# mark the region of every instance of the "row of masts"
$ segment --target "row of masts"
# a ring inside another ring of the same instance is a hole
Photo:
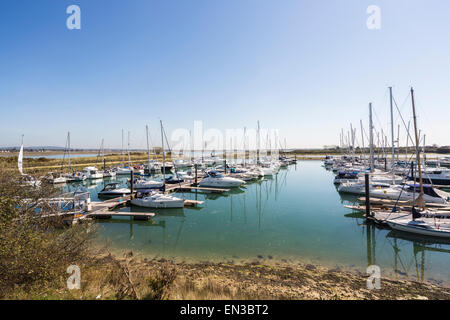
[[[408,163],[408,141],[411,140],[413,145],[420,187],[420,193],[416,201],[417,206],[421,208],[425,208],[422,169],[422,163],[420,143],[421,132],[418,128],[414,95],[414,90],[412,87],[410,91],[413,119],[414,135],[414,139],[413,141],[410,132],[410,122],[408,122],[406,135],[407,135],[406,143],[405,162]],[[399,158],[400,147],[399,143],[400,131],[400,125],[398,126],[397,139],[395,138],[394,121],[394,102],[392,90],[392,87],[389,87],[390,107],[391,143],[391,151],[390,168],[392,172]],[[372,103],[369,103],[369,163],[370,173],[373,173],[375,168],[375,148],[374,137],[373,110]],[[352,163],[355,158],[355,148],[356,130],[351,123],[346,139],[342,128],[341,132],[340,141],[340,146],[343,147],[347,146],[348,152],[352,157]],[[387,137],[381,129],[382,139],[381,149],[379,146],[380,139],[378,134],[378,151],[382,150],[386,169],[387,161],[386,153],[387,145]],[[365,149],[364,140],[364,130],[362,120],[360,120],[362,145],[361,154],[364,162],[365,160],[364,151]],[[423,136],[423,151],[425,155],[425,133]],[[396,143],[398,151],[397,154],[395,149]]]
[[[375,154],[376,150],[378,154],[377,159],[384,159],[386,162],[387,150],[389,147],[387,134],[386,136],[381,128],[381,132],[376,132],[373,122],[373,108],[372,103],[369,103],[369,138],[368,136],[369,157],[368,162],[373,173]],[[398,123],[397,138],[395,135],[394,122],[394,112],[392,87],[389,87],[390,105],[390,115],[391,139],[390,146],[391,152],[390,167],[393,168],[396,163],[400,161],[400,135],[401,127]],[[350,131],[345,134],[343,129],[341,129],[339,146],[341,150],[347,150],[347,153],[353,157],[356,157],[356,133],[357,129],[350,122]],[[420,129],[418,132],[418,140],[413,140],[410,133],[410,129],[411,121],[408,121],[406,128],[406,142],[404,160],[408,163],[408,152],[410,147],[409,143],[411,140],[414,153],[416,153],[415,145],[419,146],[421,141],[423,144],[422,151],[424,160],[425,162],[426,140],[426,135],[422,133]],[[360,121],[361,140],[360,151],[363,162],[367,161],[365,153],[366,147],[365,145],[366,137],[362,119]],[[413,100],[413,89],[411,89],[411,95]],[[377,143],[375,143],[375,135],[377,139]]]

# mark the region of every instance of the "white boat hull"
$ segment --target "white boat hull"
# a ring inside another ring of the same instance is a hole
[[[239,179],[231,178],[204,178],[201,182],[200,180],[199,186],[204,187],[224,188],[228,188],[239,187],[244,184],[245,184],[245,181]]]
[[[388,225],[393,229],[396,230],[423,235],[435,237],[448,238],[450,238],[450,229],[440,229],[436,227],[434,228],[426,228],[412,225],[402,221],[403,222],[397,222],[393,220],[387,220]]]
[[[161,200],[163,201],[155,200],[146,200],[146,198],[141,198],[143,199],[133,199],[131,200],[131,204],[142,207],[155,208],[183,208],[184,206],[184,200],[182,199],[170,200]]]

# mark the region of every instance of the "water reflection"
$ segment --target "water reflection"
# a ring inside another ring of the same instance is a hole
[[[302,161],[296,166],[290,166],[271,178],[248,183],[244,188],[233,189],[223,194],[204,193],[200,191],[180,193],[175,195],[205,202],[197,208],[150,210],[156,213],[155,217],[146,222],[115,218],[101,223],[103,236],[109,239],[114,247],[127,250],[136,250],[150,256],[156,256],[171,259],[183,259],[227,261],[237,259],[254,259],[259,255],[281,260],[306,260],[332,266],[340,265],[364,270],[368,265],[375,264],[380,266],[383,276],[401,277],[406,276],[427,280],[434,279],[450,282],[449,255],[450,245],[429,240],[415,239],[366,223],[363,213],[351,211],[341,204],[354,204],[358,196],[339,194],[333,184],[333,174],[320,166],[320,161]],[[101,189],[106,180],[89,189],[96,201],[95,188]],[[130,207],[122,210],[149,210],[144,208]],[[123,183],[129,177],[117,177],[116,181]],[[80,184],[86,186],[91,183]]]
[[[450,251],[450,240],[441,238],[425,237],[399,231],[395,231],[386,226],[375,224],[366,220],[362,212],[353,211],[344,215],[345,217],[353,219],[364,235],[363,242],[366,248],[366,256],[367,266],[372,265],[378,265],[383,266],[382,271],[392,275],[397,279],[401,276],[419,281],[432,280],[441,284],[449,283],[448,275],[443,276],[445,279],[438,281],[435,278],[436,273],[441,278],[440,272],[445,270],[431,270],[432,261],[429,261],[430,266],[427,266],[427,256],[439,254],[442,259],[444,254],[448,259]],[[382,255],[381,261],[377,261],[377,252]]]

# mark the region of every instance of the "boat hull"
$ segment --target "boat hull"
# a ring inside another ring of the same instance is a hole
[[[397,223],[393,221],[388,220],[387,223],[392,229],[405,232],[423,235],[435,237],[446,238],[450,238],[450,230],[428,229],[423,228],[410,225],[401,223]]]
[[[166,201],[168,200],[160,201],[147,201],[144,199],[131,199],[131,204],[142,207],[155,208],[183,208],[184,206],[184,200],[182,199],[174,200]]]

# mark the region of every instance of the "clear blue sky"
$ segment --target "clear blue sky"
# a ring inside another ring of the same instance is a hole
[[[103,136],[106,147],[121,147],[121,128],[131,131],[132,147],[145,147],[145,124],[150,124],[152,140],[159,140],[157,126],[160,119],[164,121],[167,131],[182,127],[191,128],[194,120],[203,120],[206,127],[223,129],[230,128],[255,127],[258,119],[263,127],[279,129],[281,137],[287,137],[288,147],[317,147],[339,143],[339,131],[343,127],[347,130],[351,121],[357,128],[362,118],[367,129],[368,103],[373,101],[376,114],[375,125],[387,131],[389,127],[388,85],[394,86],[394,95],[406,118],[410,118],[410,103],[406,101],[410,85],[415,87],[421,128],[426,132],[428,144],[449,145],[448,130],[450,114],[450,1],[446,0],[327,0],[132,0],[2,0],[0,4],[0,146],[14,146],[20,144],[20,135],[25,133],[26,145],[64,145],[67,131],[71,131],[73,147],[98,147]],[[66,29],[66,7],[74,3],[81,7],[82,30]],[[368,30],[366,9],[373,3],[381,8],[381,30]]]

